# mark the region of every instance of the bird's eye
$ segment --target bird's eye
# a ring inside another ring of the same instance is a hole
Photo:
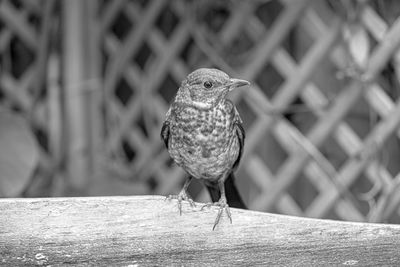
[[[205,88],[209,89],[213,86],[212,82],[208,81],[205,81],[203,85]]]

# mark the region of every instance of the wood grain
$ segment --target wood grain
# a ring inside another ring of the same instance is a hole
[[[97,266],[212,265],[232,266],[237,265],[264,265],[321,266],[332,265],[379,266],[400,266],[400,225],[354,223],[293,217],[231,208],[233,221],[231,225],[225,213],[215,231],[212,228],[217,211],[214,207],[201,210],[201,203],[192,209],[185,201],[183,208],[183,215],[179,216],[175,199],[170,201],[160,196],[135,196],[131,197],[50,198],[34,199],[0,199],[0,265],[7,266],[41,265],[48,266],[72,265]]]

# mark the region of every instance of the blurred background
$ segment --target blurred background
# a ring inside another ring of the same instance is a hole
[[[199,67],[220,68],[234,77],[252,81],[252,87],[238,89],[230,95],[243,119],[246,132],[245,153],[236,176],[239,189],[249,209],[302,216],[357,221],[400,223],[400,127],[399,79],[400,75],[400,24],[400,1],[391,0],[279,0],[236,1],[232,0],[171,1],[161,0],[0,0],[0,197],[38,197],[112,195],[166,195],[180,192],[186,174],[172,162],[159,136],[166,111],[180,84],[187,74]],[[210,201],[207,193],[198,181],[190,185],[190,193],[196,201]]]

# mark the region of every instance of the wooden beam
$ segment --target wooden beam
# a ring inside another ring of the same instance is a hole
[[[216,208],[206,208],[202,211],[200,202],[193,209],[185,202],[183,206],[183,215],[179,215],[176,201],[157,196],[135,196],[131,197],[50,198],[34,199],[0,199],[0,265],[10,266],[37,265],[55,266],[68,264],[104,266],[209,265],[261,265],[265,266],[280,265],[308,266],[345,265],[368,266],[400,266],[400,225],[392,225],[344,222],[286,216],[231,208],[233,221],[231,225],[225,214],[214,232],[212,228],[217,212]]]

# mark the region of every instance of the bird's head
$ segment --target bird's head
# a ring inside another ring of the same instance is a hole
[[[182,83],[178,91],[176,99],[178,101],[194,104],[203,107],[210,107],[218,103],[226,97],[227,93],[235,88],[251,84],[245,80],[231,78],[224,72],[217,69],[201,68],[190,73]]]

